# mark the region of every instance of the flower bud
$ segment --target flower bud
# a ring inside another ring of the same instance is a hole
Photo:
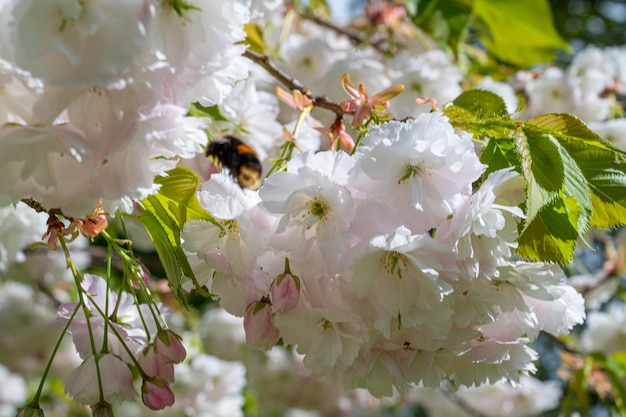
[[[272,306],[274,312],[285,312],[291,310],[296,307],[299,301],[300,293],[300,278],[290,273],[285,273],[278,276],[272,283],[270,287],[270,299]]]
[[[174,395],[168,383],[163,378],[157,377],[151,377],[144,380],[142,386],[142,402],[149,408],[153,410],[160,410],[173,404],[175,399]]]
[[[170,383],[174,382],[174,367],[173,363],[159,355],[154,345],[148,345],[138,356],[138,361],[140,366],[144,373],[150,377],[160,377]]]
[[[274,326],[271,309],[269,304],[264,302],[253,302],[248,307],[244,319],[244,327],[246,334],[246,340],[248,344],[259,349],[266,350],[270,349],[279,340],[279,330]]]
[[[169,329],[162,329],[157,334],[155,341],[155,348],[159,356],[160,357],[171,363],[180,363],[186,358],[186,351],[181,341],[181,337]]]
[[[28,405],[20,410],[16,417],[44,417],[44,413],[42,409],[40,407],[32,405]]]
[[[110,404],[106,403],[98,403],[98,404],[92,407],[92,417],[114,417],[114,414]]]

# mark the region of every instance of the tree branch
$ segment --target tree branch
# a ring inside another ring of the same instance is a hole
[[[313,101],[314,106],[326,109],[336,114],[338,118],[340,118],[347,114],[353,114],[354,112],[345,111],[340,105],[331,101],[325,96],[316,96],[306,87],[302,83],[286,74],[274,65],[270,60],[268,56],[259,54],[250,50],[246,50],[242,55],[264,68],[267,72],[291,91],[293,90],[297,90],[304,95]]]
[[[346,28],[338,26],[333,22],[318,16],[310,12],[301,13],[302,18],[309,20],[321,26],[331,30],[341,35],[345,36],[353,43],[357,45],[367,45],[372,47],[383,54],[390,53],[384,46],[384,44],[387,40],[387,36],[382,33],[378,33],[371,37],[363,34],[363,33]]]

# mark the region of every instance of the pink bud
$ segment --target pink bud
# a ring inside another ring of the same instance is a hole
[[[269,304],[262,302],[253,302],[248,307],[244,319],[244,327],[246,334],[246,340],[248,344],[259,349],[266,350],[270,349],[279,340],[279,331],[273,324],[272,313]]]
[[[298,277],[287,273],[278,276],[272,283],[270,287],[270,299],[272,306],[274,312],[285,312],[291,310],[296,307],[299,301],[300,291],[300,281]]]
[[[157,377],[151,377],[147,379],[144,379],[142,386],[142,401],[147,407],[153,410],[160,410],[173,404],[175,400],[174,395],[167,382],[163,378]]]
[[[138,357],[139,364],[144,373],[150,377],[160,377],[170,383],[174,382],[174,367],[172,362],[164,360],[158,353],[156,349],[152,344],[143,350]]]
[[[155,342],[155,349],[160,357],[171,363],[180,363],[186,358],[186,351],[181,341],[181,337],[169,329],[162,329],[157,334]]]

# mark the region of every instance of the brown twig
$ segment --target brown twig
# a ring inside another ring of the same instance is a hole
[[[360,32],[352,30],[348,28],[338,26],[333,22],[318,16],[312,13],[301,13],[302,18],[309,20],[321,26],[331,30],[339,34],[347,37],[352,42],[357,45],[367,45],[372,47],[382,53],[389,53],[384,46],[384,44],[387,40],[387,36],[379,32],[375,36],[370,37]]]
[[[315,107],[319,107],[333,112],[340,118],[348,114],[352,114],[355,112],[346,111],[338,104],[329,100],[327,96],[316,96],[306,87],[302,83],[286,74],[274,65],[270,60],[268,56],[259,54],[250,50],[246,50],[243,54],[243,56],[263,67],[269,74],[284,85],[291,91],[296,90],[312,100]]]

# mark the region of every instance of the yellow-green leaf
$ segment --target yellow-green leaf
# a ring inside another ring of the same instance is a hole
[[[569,50],[569,45],[556,31],[553,24],[551,10],[547,0],[475,0],[473,12],[487,27],[489,33],[483,34],[481,38],[491,52],[501,60],[522,67],[526,67],[537,63],[550,62],[554,59],[557,49]]]

